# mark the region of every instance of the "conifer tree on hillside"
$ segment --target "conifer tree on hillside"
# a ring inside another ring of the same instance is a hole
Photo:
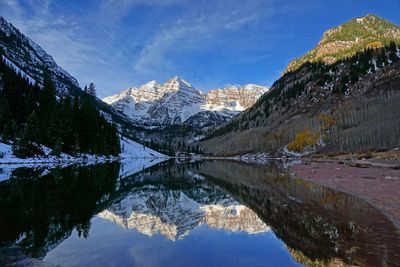
[[[85,87],[85,88],[84,92],[94,97],[96,97],[96,90],[95,85],[93,82],[89,84],[89,87]]]
[[[45,145],[53,150],[52,154],[58,155],[62,152],[71,154],[88,153],[106,155],[118,155],[120,151],[120,145],[119,136],[115,127],[104,118],[100,114],[96,107],[95,88],[93,83],[80,95],[73,97],[56,97],[56,89],[49,72],[44,70],[44,76],[43,89],[31,84],[19,75],[2,60],[0,60],[1,89],[0,94],[0,136],[3,141],[14,141],[13,150],[15,154],[24,157],[42,154],[39,143]]]
[[[35,111],[33,111],[29,117],[28,119],[24,130],[25,132],[24,134],[26,139],[30,141],[35,141],[39,140],[40,136],[40,131],[39,120],[37,116]]]
[[[44,72],[44,80],[43,89],[40,93],[39,100],[39,115],[41,119],[40,122],[42,142],[49,144],[49,140],[51,144],[51,136],[52,132],[50,127],[55,125],[51,125],[52,121],[52,115],[53,117],[56,105],[56,92],[55,87],[50,74],[46,69]]]

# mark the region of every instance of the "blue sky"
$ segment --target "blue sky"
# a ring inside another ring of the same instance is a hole
[[[316,45],[325,30],[338,25],[352,18],[373,13],[400,25],[400,0],[337,0],[333,1],[315,0],[201,0],[194,1],[174,0],[73,0],[66,1],[52,0],[0,0],[0,14],[39,44],[64,68],[79,80],[81,86],[92,81],[96,84],[99,97],[103,97],[132,86],[137,86],[151,80],[163,82],[173,76],[178,75],[191,83],[197,88],[205,91],[231,84],[240,84],[253,83],[270,86],[278,77],[290,60],[303,54]]]

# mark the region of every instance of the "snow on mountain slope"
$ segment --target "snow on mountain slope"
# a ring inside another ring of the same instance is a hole
[[[168,156],[166,156],[147,147],[138,143],[123,137],[121,139],[121,152],[120,156],[123,158],[164,158]]]
[[[175,76],[163,84],[152,81],[138,88],[130,88],[115,95],[104,98],[103,101],[122,112],[134,121],[148,125],[164,125],[188,123],[193,126],[200,128],[222,123],[227,121],[238,113],[253,105],[261,95],[266,92],[268,88],[261,86],[250,84],[242,87],[232,86],[222,89],[217,89],[204,93],[196,89],[189,83],[179,77]]]
[[[6,57],[3,54],[2,56],[2,60],[17,73],[21,75],[20,76],[27,80],[28,80],[29,83],[33,85],[36,85],[37,81],[21,69]]]
[[[53,58],[48,54],[37,44],[29,38],[24,35],[10,23],[0,16],[0,50],[7,58],[10,61],[35,81],[42,84],[43,80],[43,69],[48,69],[52,75],[54,81],[59,95],[72,94],[74,90],[78,90],[79,86],[78,81],[66,71],[59,66],[57,64]]]

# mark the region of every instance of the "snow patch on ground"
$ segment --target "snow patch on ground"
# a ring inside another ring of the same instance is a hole
[[[25,165],[55,163],[89,163],[98,163],[117,159],[116,157],[108,156],[102,156],[86,154],[81,154],[78,156],[74,157],[70,155],[63,153],[58,157],[50,155],[52,150],[48,147],[42,146],[41,147],[45,155],[28,158],[19,158],[12,154],[12,145],[0,142],[0,164],[18,164]]]
[[[106,156],[86,154],[81,154],[77,156],[73,156],[63,153],[59,157],[51,155],[51,149],[47,147],[42,145],[41,148],[45,155],[28,158],[19,158],[12,154],[12,145],[0,142],[0,164],[32,164],[55,163],[63,163],[67,162],[76,163],[84,163],[89,162],[94,163],[98,163],[115,160],[122,158],[168,158],[168,157],[160,153],[142,145],[126,138],[121,137],[121,149],[122,151],[119,157],[111,156]]]
[[[10,178],[13,171],[18,168],[43,169],[42,175],[44,175],[54,168],[59,167],[63,168],[67,167],[71,165],[78,164],[86,166],[113,161],[119,158],[110,156],[109,157],[103,156],[84,154],[74,157],[63,153],[58,157],[50,155],[51,149],[42,145],[41,147],[45,155],[44,156],[40,156],[28,158],[19,158],[12,154],[12,145],[0,142],[0,181],[6,180]]]

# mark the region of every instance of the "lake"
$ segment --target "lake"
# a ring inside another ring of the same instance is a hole
[[[19,168],[10,170],[8,166],[0,166],[3,179],[0,184],[0,265],[23,264],[27,266],[251,266],[341,266],[351,265],[372,266],[400,266],[400,233],[389,219],[367,202],[359,198],[291,177],[286,170],[290,162],[272,161],[264,165],[259,165],[223,160],[188,162],[165,161],[157,164],[143,160],[133,160],[89,166],[71,166],[63,168]]]

